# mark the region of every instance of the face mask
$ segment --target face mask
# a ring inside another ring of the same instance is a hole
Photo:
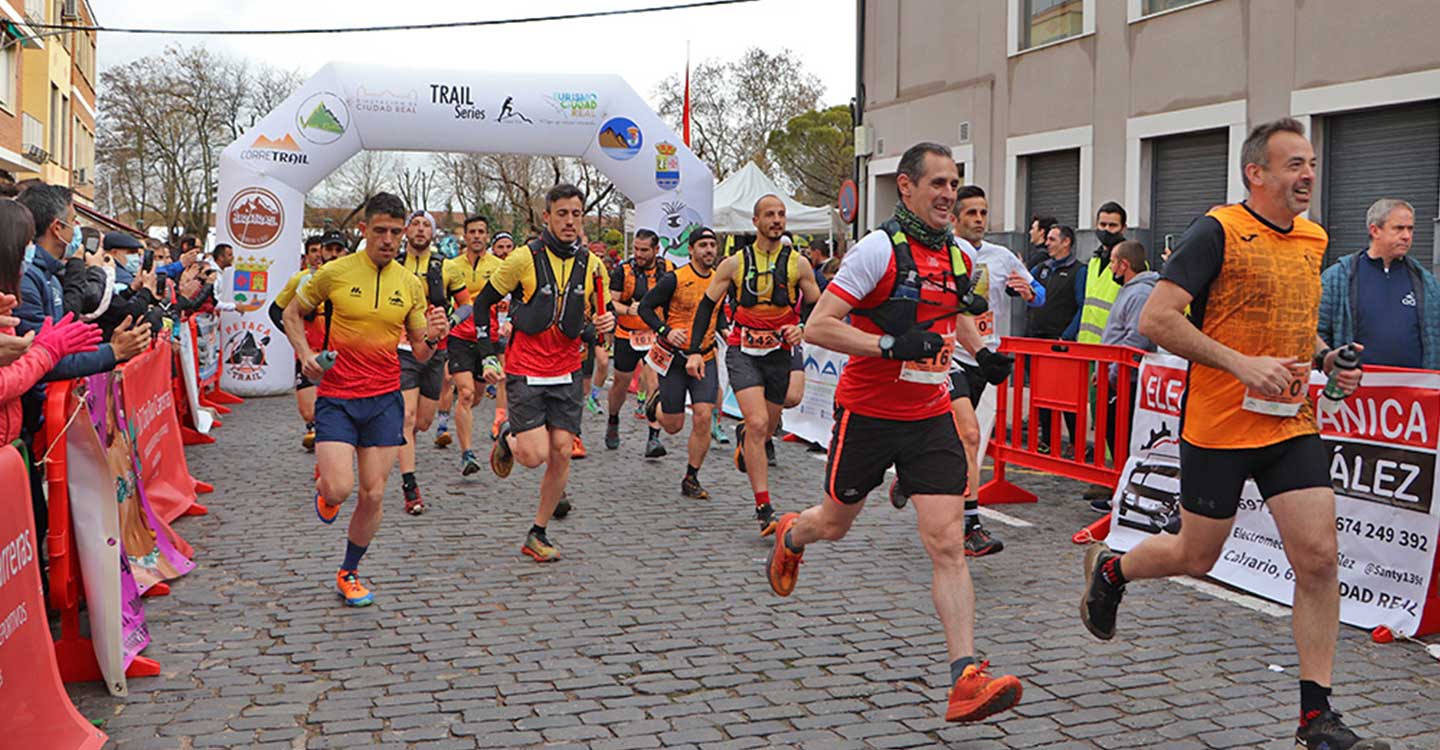
[[[138,274],[141,269],[142,257],[138,254],[132,254],[128,255],[124,264],[125,269],[133,275]]]
[[[1123,276],[1117,275],[1112,274],[1112,278],[1114,282],[1118,285],[1124,285],[1125,283]]]
[[[1101,245],[1108,249],[1125,240],[1123,233],[1115,233],[1100,229],[1096,229],[1095,234]]]
[[[78,225],[72,225],[72,237],[65,250],[65,256],[67,259],[75,255],[81,248],[83,244],[83,237],[81,229]]]
[[[33,264],[37,247],[33,244],[28,245],[25,252],[24,261],[26,265]]]

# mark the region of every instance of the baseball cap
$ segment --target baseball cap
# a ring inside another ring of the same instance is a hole
[[[712,228],[706,227],[702,227],[692,233],[690,239],[690,243],[693,244],[702,239],[710,239],[718,242],[718,237]]]
[[[331,230],[324,232],[320,237],[320,242],[322,245],[337,244],[343,246],[348,246],[348,242],[343,233],[337,230]]]
[[[137,239],[128,233],[121,231],[112,231],[104,234],[102,244],[104,250],[120,249],[135,250],[139,250],[144,247]]]

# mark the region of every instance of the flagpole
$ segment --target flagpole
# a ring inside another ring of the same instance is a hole
[[[691,111],[690,88],[690,41],[687,39],[687,46],[684,89],[682,125],[684,143],[688,149],[691,144]]]

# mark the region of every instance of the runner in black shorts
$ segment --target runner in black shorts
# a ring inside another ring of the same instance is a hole
[[[699,373],[687,372],[684,354],[691,342],[688,327],[694,323],[696,308],[709,286],[718,249],[718,241],[712,229],[702,228],[691,234],[690,263],[661,278],[642,300],[640,316],[660,338],[647,357],[645,365],[660,374],[659,396],[647,405],[648,416],[671,435],[683,429],[687,395],[692,409],[692,428],[688,443],[688,464],[681,486],[682,496],[699,499],[708,498],[708,494],[699,483],[698,474],[710,445],[712,412],[718,392],[718,364],[715,354],[715,322],[720,313],[716,311],[708,323],[709,328],[701,343],[702,364]],[[664,320],[655,312],[663,310]]]
[[[615,374],[608,396],[608,418],[605,442],[607,449],[613,450],[619,447],[619,415],[627,397],[633,374],[656,340],[656,334],[647,327],[641,317],[640,301],[661,277],[673,270],[673,264],[661,255],[659,236],[654,230],[641,228],[635,232],[633,257],[618,264],[609,280],[616,320],[612,368]],[[647,367],[641,367],[637,414],[643,414],[646,397],[654,395],[658,378],[655,372]],[[659,439],[660,426],[651,421],[644,455],[648,458],[663,457],[667,452]]]
[[[1321,293],[1320,270],[1329,241],[1325,229],[1303,217],[1315,179],[1315,156],[1301,124],[1287,118],[1254,127],[1242,147],[1241,164],[1249,199],[1212,210],[1187,229],[1141,314],[1140,332],[1161,347],[1190,360],[1187,388],[1181,411],[1181,525],[1179,533],[1151,536],[1122,556],[1097,543],[1086,554],[1080,612],[1083,625],[1099,639],[1114,638],[1118,608],[1127,581],[1183,575],[1202,576],[1211,571],[1231,533],[1244,481],[1254,479],[1277,528],[1294,575],[1292,626],[1299,656],[1300,706],[1295,746],[1312,750],[1388,749],[1388,742],[1358,739],[1329,705],[1340,605],[1335,500],[1329,473],[1329,452],[1321,444],[1308,388],[1311,366],[1330,373],[1336,356],[1316,334]],[[1359,369],[1339,373],[1339,386],[1348,394],[1360,385]]]
[[[791,382],[794,351],[802,342],[804,328],[795,303],[813,304],[820,296],[812,268],[800,252],[782,242],[786,224],[786,208],[779,196],[765,195],[756,202],[752,219],[758,233],[754,244],[721,261],[696,312],[686,370],[699,373],[704,358],[698,353],[716,306],[729,294],[734,303],[725,357],[729,385],[734,392],[744,420],[736,429],[735,467],[748,475],[755,502],[755,515],[762,537],[773,533],[777,518],[770,499],[765,441],[776,430]]]
[[[902,200],[892,218],[853,247],[811,314],[806,341],[850,356],[835,391],[835,426],[828,457],[824,501],[802,512],[782,516],[765,570],[775,594],[786,597],[793,591],[806,544],[843,539],[859,513],[869,492],[881,484],[892,465],[915,507],[919,535],[932,563],[932,591],[947,645],[951,687],[945,719],[970,723],[1011,708],[1021,699],[1022,685],[1015,676],[990,677],[987,663],[976,660],[974,641],[974,591],[965,555],[962,496],[966,488],[966,456],[951,414],[948,373],[955,344],[981,349],[981,337],[972,318],[958,313],[981,311],[968,300],[970,263],[949,232],[949,216],[958,185],[958,172],[949,147],[920,143],[902,155],[897,181]]]

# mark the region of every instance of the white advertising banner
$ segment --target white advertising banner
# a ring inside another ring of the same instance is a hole
[[[275,330],[265,311],[274,291],[299,269],[305,194],[361,149],[555,155],[583,158],[601,170],[636,207],[637,226],[656,230],[669,257],[687,260],[690,233],[711,220],[714,175],[619,76],[586,74],[527,74],[456,70],[420,70],[333,63],[326,66],[222,153],[216,239],[235,245],[234,312],[222,316],[222,389],[244,396],[281,393],[293,387],[293,353],[282,331]]]
[[[847,356],[808,343],[804,346],[805,380],[805,390],[804,397],[800,404],[783,412],[784,429],[810,442],[825,446],[829,446],[833,424],[834,397],[839,378],[848,360]]]
[[[198,363],[192,346],[191,332],[188,326],[183,324],[174,327],[176,352],[178,352],[181,365],[180,369],[189,407],[193,418],[196,431],[202,434],[209,434],[215,419],[215,414],[210,408],[200,406],[200,386],[198,378]]]
[[[1440,416],[1440,373],[1367,372],[1361,388],[1330,415],[1319,413],[1319,427],[1331,458],[1329,470],[1336,492],[1342,623],[1368,628],[1384,624],[1398,634],[1415,634],[1430,585],[1440,521],[1435,474]],[[1168,354],[1149,354],[1143,360],[1139,374],[1130,455],[1114,497],[1111,531],[1106,543],[1118,550],[1128,550],[1150,535],[1179,529],[1179,419],[1188,362]],[[1293,601],[1293,577],[1276,526],[1252,481],[1245,485],[1234,527],[1211,577],[1289,606]],[[1310,385],[1312,400],[1324,384],[1324,376],[1314,372]]]
[[[110,693],[115,696],[126,696],[128,691],[125,673],[124,634],[122,624],[120,525],[114,474],[110,469],[104,449],[100,443],[88,408],[82,399],[78,407],[80,412],[69,429],[65,430],[68,496],[89,618],[90,632],[100,670]]]

